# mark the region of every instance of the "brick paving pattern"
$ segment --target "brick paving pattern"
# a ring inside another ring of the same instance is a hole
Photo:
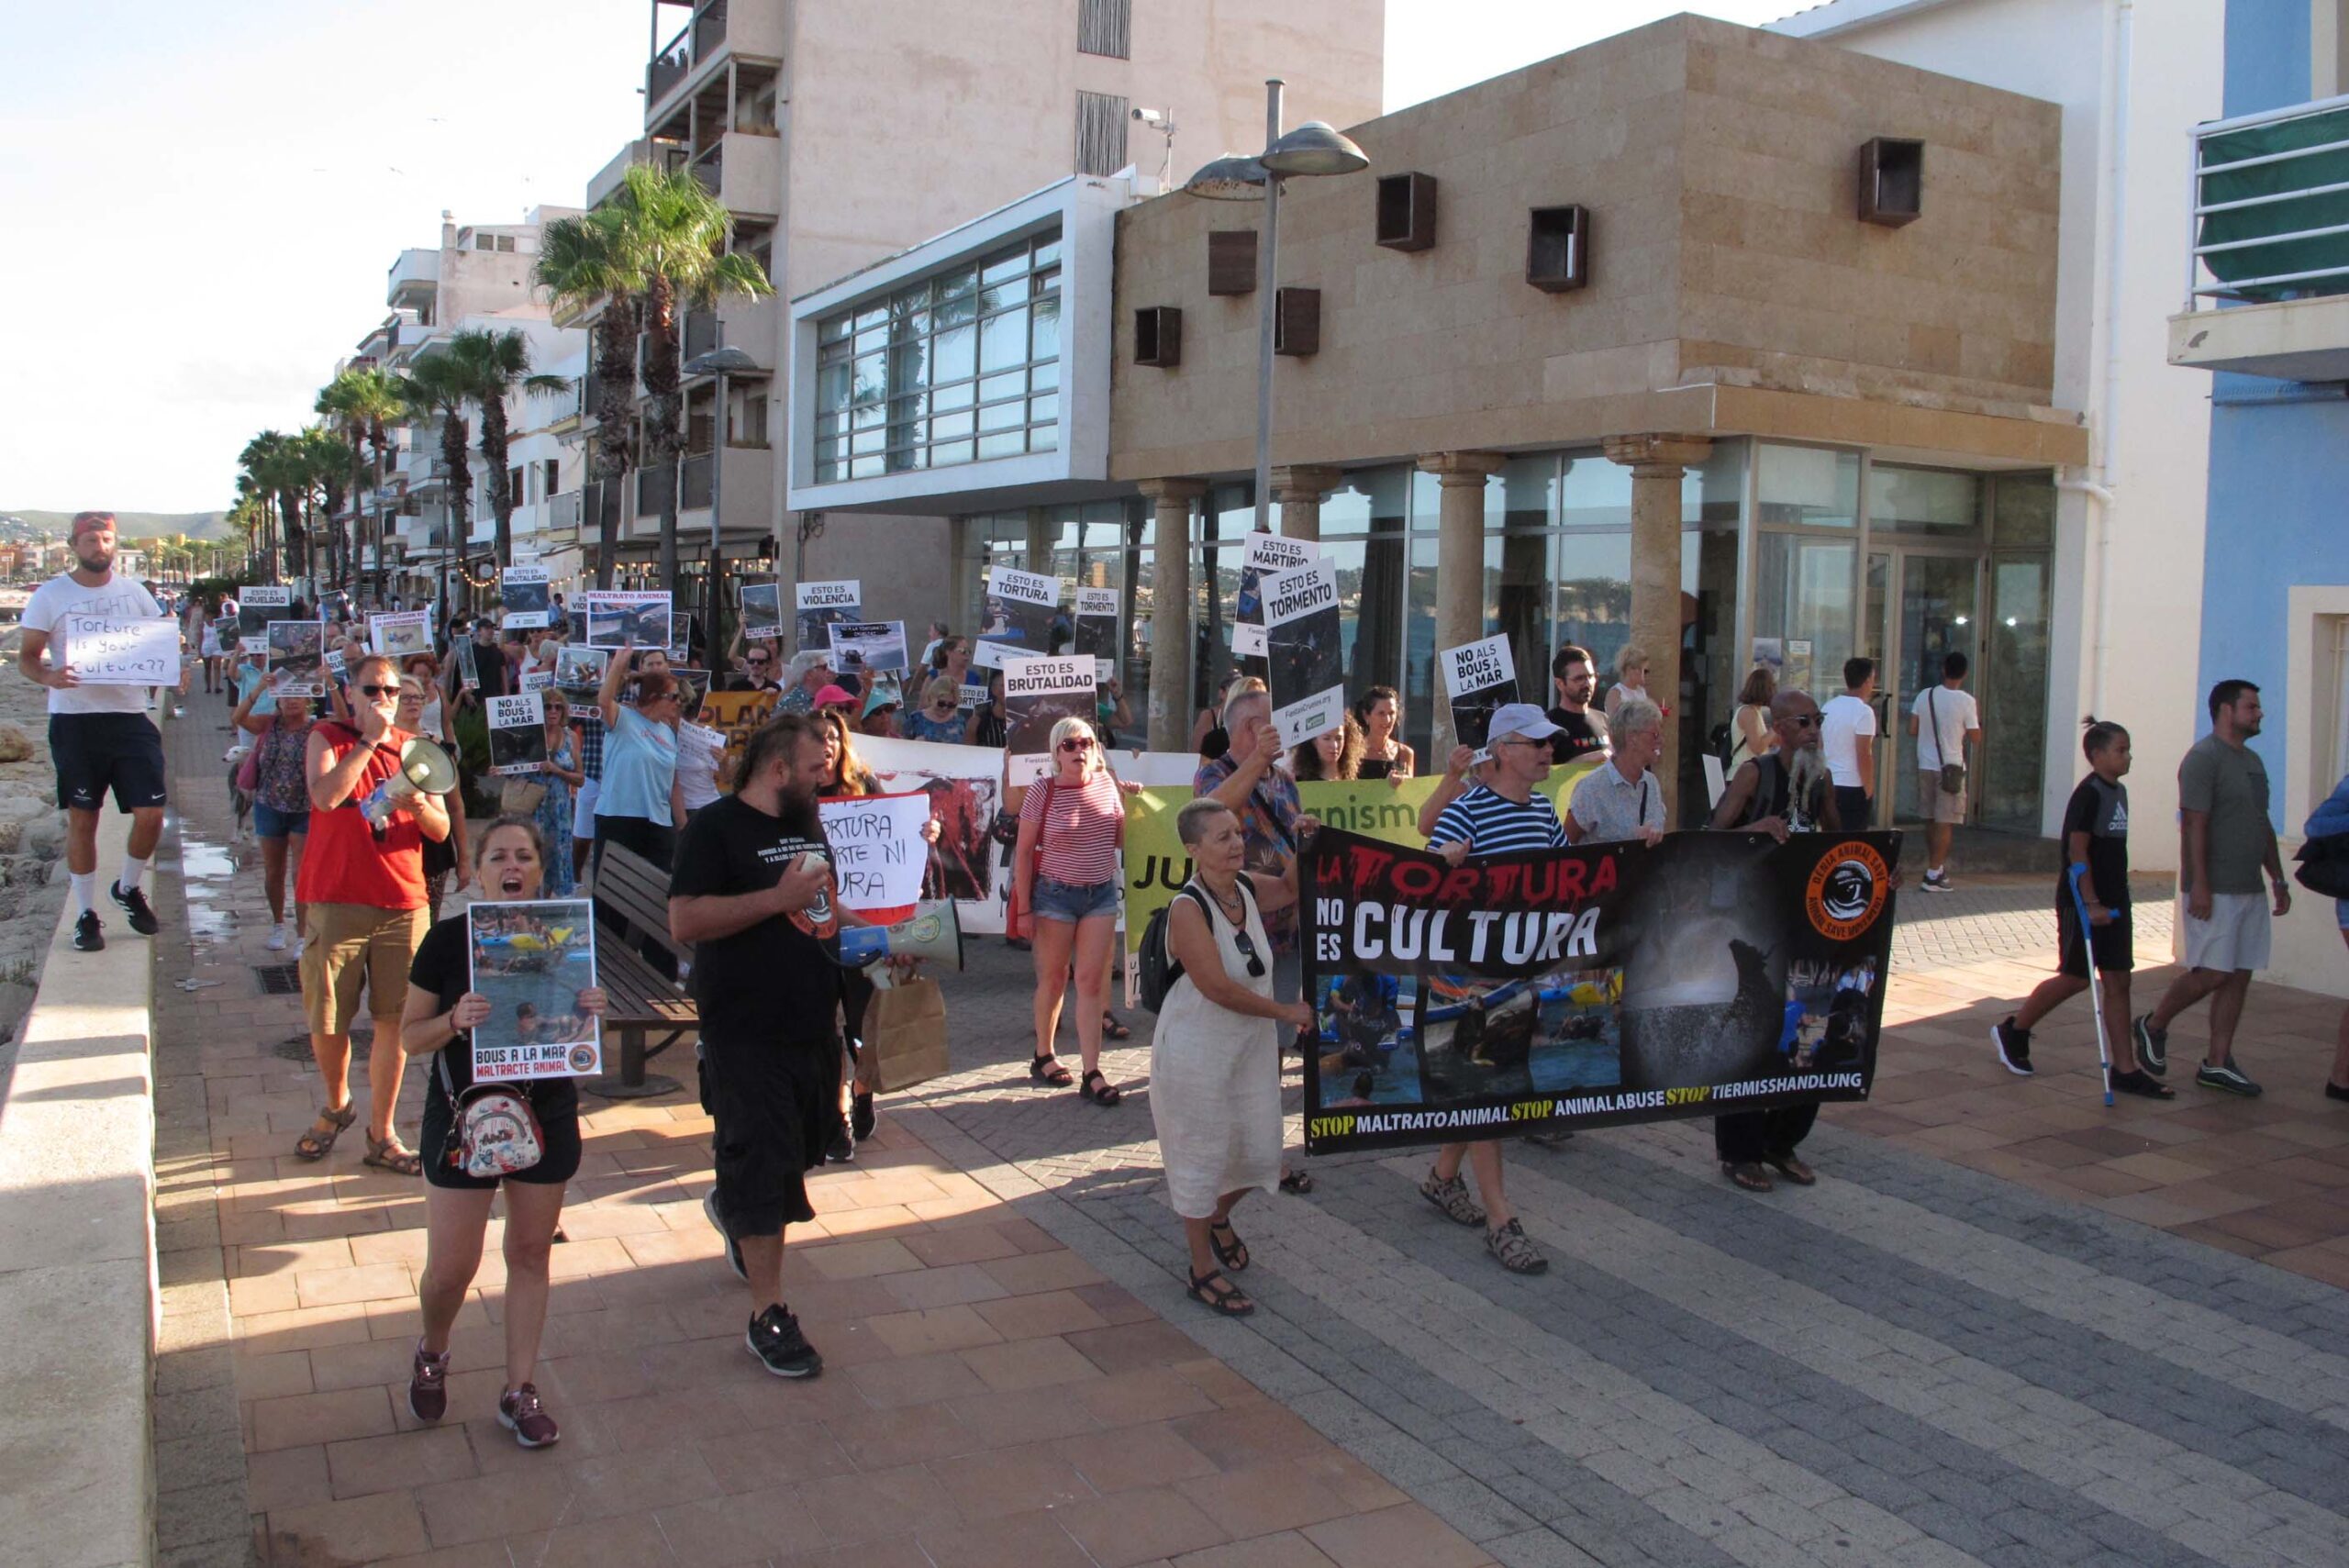
[[[1720,1181],[1701,1122],[1615,1129],[1510,1153],[1510,1192],[1553,1267],[1533,1280],[1508,1275],[1415,1193],[1423,1153],[1314,1160],[1317,1193],[1244,1204],[1253,1318],[1216,1320],[1181,1296],[1181,1229],[1160,1195],[1148,1108],[1146,1015],[1108,1064],[1130,1093],[1111,1111],[1027,1085],[1027,960],[983,939],[947,985],[958,1072],[885,1102],[884,1133],[857,1166],[819,1182],[826,1242],[798,1252],[792,1296],[834,1369],[812,1387],[777,1385],[741,1363],[736,1297],[693,1200],[707,1179],[705,1128],[692,1106],[651,1102],[596,1111],[559,1273],[545,1385],[566,1435],[552,1454],[522,1454],[486,1417],[497,1377],[494,1263],[460,1333],[450,1426],[415,1431],[395,1395],[413,1331],[414,1187],[360,1174],[342,1150],[325,1174],[278,1155],[312,1106],[306,1070],[274,1053],[296,1013],[250,983],[256,929],[199,945],[195,976],[228,979],[164,1019],[165,1095],[184,1109],[194,1051],[209,1096],[206,1140],[182,1128],[167,1196],[217,1184],[216,1260],[237,1330],[227,1416],[247,1451],[248,1550],[288,1562],[1045,1563],[1780,1565],[2335,1564],[2349,1550],[2349,1120],[2320,1095],[2339,1003],[2257,986],[2239,1051],[2269,1095],[2226,1101],[2190,1085],[2199,1013],[2175,1032],[2176,1103],[2101,1106],[2084,998],[2038,1032],[2039,1077],[2017,1081],[1992,1059],[1985,1032],[2046,970],[2054,935],[2048,877],[1970,878],[1954,895],[1904,897],[1875,1100],[1831,1109],[1813,1142],[1821,1184],[1753,1198]],[[2140,905],[2140,1006],[2166,980],[2167,906],[2150,883]]]

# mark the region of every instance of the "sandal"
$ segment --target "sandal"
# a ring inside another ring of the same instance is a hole
[[[2164,1100],[2176,1098],[2176,1090],[2142,1070],[2113,1073],[2110,1080],[2111,1087],[2116,1093]],[[2344,1092],[2343,1097],[2349,1097],[2349,1092]]]
[[[1100,1106],[1108,1107],[1117,1106],[1122,1098],[1121,1091],[1108,1082],[1097,1068],[1085,1073],[1079,1091],[1080,1095]]]
[[[1112,1040],[1125,1040],[1130,1039],[1131,1029],[1120,1020],[1113,1011],[1105,1009],[1102,1021],[1103,1039]]]
[[[1757,1162],[1724,1162],[1720,1164],[1723,1174],[1735,1184],[1747,1191],[1762,1193],[1774,1191],[1774,1183]]]
[[[1814,1171],[1797,1156],[1790,1152],[1785,1155],[1765,1157],[1765,1163],[1787,1179],[1800,1186],[1815,1185],[1817,1178]]]
[[[1277,1184],[1280,1191],[1292,1195],[1304,1195],[1313,1192],[1315,1184],[1313,1178],[1300,1166],[1284,1170]]]
[[[1055,1087],[1070,1085],[1074,1081],[1066,1067],[1058,1062],[1056,1054],[1050,1052],[1031,1058],[1029,1072],[1031,1083]]]
[[[329,1153],[341,1132],[349,1129],[357,1118],[354,1102],[346,1104],[340,1111],[322,1106],[318,1113],[318,1125],[305,1132],[297,1140],[295,1151],[297,1157],[309,1162],[323,1160]]]
[[[400,1146],[396,1132],[379,1141],[371,1136],[367,1136],[368,1151],[362,1163],[384,1170],[393,1173],[408,1176],[420,1176],[422,1169],[421,1155]]]
[[[1237,1235],[1236,1230],[1228,1219],[1220,1222],[1210,1221],[1209,1233],[1210,1247],[1222,1267],[1232,1272],[1245,1271],[1251,1260],[1247,1246]],[[1230,1239],[1228,1244],[1221,1237],[1227,1233]]]
[[[1243,1317],[1252,1313],[1255,1305],[1219,1272],[1210,1271],[1207,1275],[1191,1274],[1187,1294],[1220,1316]]]

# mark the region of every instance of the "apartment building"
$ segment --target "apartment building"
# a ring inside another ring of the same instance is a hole
[[[951,594],[952,545],[942,518],[900,513],[842,518],[790,510],[779,433],[786,426],[788,300],[1070,176],[1107,178],[1132,165],[1152,186],[1225,150],[1262,146],[1264,79],[1284,75],[1304,113],[1346,124],[1377,112],[1383,66],[1383,0],[1226,0],[1215,6],[1133,5],[1132,0],[1000,0],[981,8],[945,0],[898,0],[887,6],[800,5],[792,0],[710,0],[651,6],[643,137],[621,151],[588,187],[590,206],[607,196],[631,161],[688,167],[736,214],[735,245],[765,264],[779,297],[727,303],[684,323],[686,359],[729,346],[756,368],[729,373],[722,418],[715,375],[687,381],[688,449],[681,473],[640,470],[620,497],[623,563],[648,563],[656,547],[661,489],[682,485],[681,558],[706,555],[713,489],[721,497],[725,545],[734,564],[793,578],[862,578],[868,614],[916,621],[938,613]]]

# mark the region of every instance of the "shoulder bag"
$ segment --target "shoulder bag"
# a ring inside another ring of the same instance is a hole
[[[1939,775],[1939,789],[1942,794],[1964,795],[1966,786],[1966,766],[1962,758],[1963,735],[1959,761],[1951,762],[1951,755],[1939,718],[1936,697],[1940,687],[1935,687],[1928,691],[1927,699],[1938,751],[1942,759]]]
[[[436,1054],[442,1086],[451,1100],[455,1110],[446,1159],[450,1168],[475,1180],[494,1180],[517,1174],[537,1166],[544,1153],[544,1136],[524,1088],[505,1084],[473,1085],[460,1095],[454,1087],[444,1048]]]

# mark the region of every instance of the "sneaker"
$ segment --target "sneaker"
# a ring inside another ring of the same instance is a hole
[[[72,943],[77,951],[96,952],[104,950],[106,946],[102,925],[95,911],[84,911],[78,917]]]
[[[2010,1073],[2023,1076],[2033,1075],[2034,1071],[2030,1059],[2030,1031],[2017,1027],[2010,1015],[2006,1020],[1993,1027],[1991,1036],[2000,1062]]]
[[[2195,1081],[2199,1085],[2247,1097],[2255,1097],[2263,1094],[2262,1086],[2248,1077],[2231,1059],[2227,1062],[2215,1066],[2206,1064],[2198,1071]]]
[[[2150,1015],[2140,1015],[2132,1021],[2132,1029],[2136,1053],[2144,1070],[2157,1077],[2165,1076],[2167,1065],[2166,1057],[2167,1030],[2150,1025]]]
[[[1509,1272],[1520,1274],[1537,1274],[1546,1272],[1547,1262],[1526,1235],[1519,1219],[1513,1218],[1501,1227],[1486,1230],[1486,1244],[1489,1252]]]
[[[303,956],[306,947],[306,937],[297,937],[292,943],[290,953],[290,959],[297,962]]]
[[[1483,1226],[1486,1220],[1486,1211],[1471,1196],[1465,1180],[1457,1175],[1448,1180],[1438,1179],[1431,1172],[1419,1185],[1421,1195],[1456,1223],[1465,1226]]]
[[[774,1305],[751,1321],[746,1331],[746,1345],[771,1374],[789,1378],[807,1378],[820,1374],[823,1359],[803,1337],[796,1318],[780,1305]]]
[[[853,1095],[851,1125],[852,1138],[860,1143],[871,1138],[874,1130],[876,1119],[873,1094],[860,1093]]]
[[[412,1413],[420,1421],[436,1422],[442,1418],[447,1406],[446,1381],[449,1371],[450,1357],[446,1352],[436,1356],[425,1351],[419,1339],[414,1356],[408,1399]]]
[[[1534,1146],[1552,1151],[1559,1150],[1574,1136],[1572,1130],[1560,1129],[1528,1133],[1524,1137],[1525,1141]]]
[[[534,1384],[526,1383],[518,1388],[507,1391],[498,1402],[497,1418],[500,1424],[514,1433],[518,1444],[526,1449],[534,1449],[551,1445],[559,1440],[559,1427],[543,1407]]]
[[[273,951],[283,951],[287,944],[287,936],[284,923],[281,921],[273,924],[270,934],[265,942],[266,950]]]
[[[1924,890],[1940,893],[1954,892],[1954,885],[1945,872],[1935,872],[1928,870],[1921,880]]]
[[[718,1213],[715,1188],[704,1195],[702,1206],[706,1218],[724,1240],[727,1263],[738,1278],[748,1284],[748,1278],[739,1244],[729,1233]]]
[[[130,928],[138,934],[151,936],[160,931],[160,924],[141,888],[125,890],[118,881],[110,885],[110,895],[115,903],[128,913]]]
[[[846,1123],[842,1122],[837,1125],[825,1153],[826,1163],[852,1163],[855,1157],[854,1144]]]

